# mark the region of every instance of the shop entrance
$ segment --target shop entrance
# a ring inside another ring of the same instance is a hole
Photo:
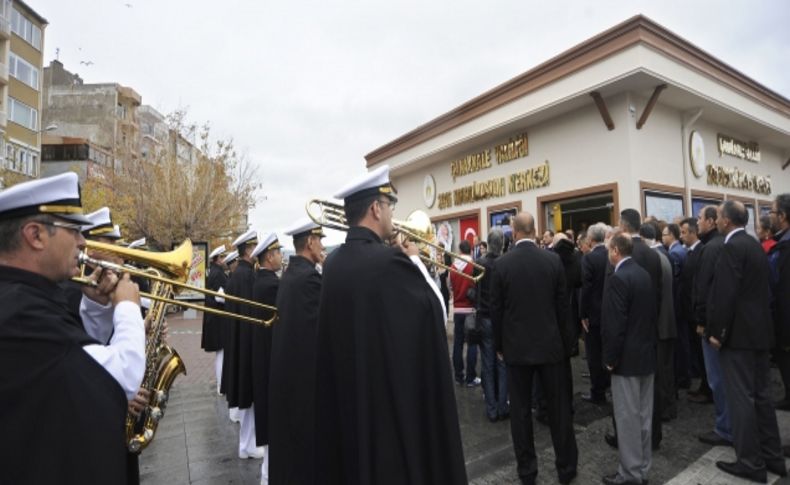
[[[542,213],[542,224],[541,231],[550,230],[555,232],[571,229],[578,235],[581,231],[586,231],[589,226],[599,222],[611,225],[617,220],[615,216],[618,212],[615,184],[614,189],[604,190],[595,188],[563,194],[542,197],[539,201]]]

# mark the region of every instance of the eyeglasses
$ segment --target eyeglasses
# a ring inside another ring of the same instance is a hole
[[[62,228],[67,230],[72,231],[76,234],[80,233],[83,226],[77,224],[73,224],[56,221],[34,221],[40,224],[56,227]]]
[[[379,199],[378,201],[379,203],[388,205],[391,209],[392,210],[394,210],[397,203],[397,202],[394,201],[390,199]]]

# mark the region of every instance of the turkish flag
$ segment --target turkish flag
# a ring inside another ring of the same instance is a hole
[[[474,238],[478,236],[479,230],[479,221],[477,216],[473,216],[465,219],[460,219],[459,224],[461,240],[467,240],[473,248],[474,242]]]

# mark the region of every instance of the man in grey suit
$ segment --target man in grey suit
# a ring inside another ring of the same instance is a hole
[[[615,270],[607,279],[602,308],[602,327],[603,361],[606,367],[612,374],[611,384],[614,415],[617,426],[620,464],[616,473],[602,477],[605,485],[640,485],[646,482],[652,459],[651,436],[654,394],[653,390],[657,348],[655,296],[650,275],[632,259],[633,243],[628,234],[616,234],[609,243],[609,259]]]

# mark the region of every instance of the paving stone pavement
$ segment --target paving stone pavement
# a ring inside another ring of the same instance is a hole
[[[238,425],[229,421],[225,399],[216,394],[213,355],[200,350],[200,319],[183,319],[179,314],[169,317],[169,340],[185,362],[187,375],[178,377],[172,389],[170,403],[153,442],[140,457],[141,482],[145,485],[212,484],[257,484],[260,480],[260,460],[242,460],[237,457]],[[713,427],[713,406],[689,404],[681,391],[677,419],[664,424],[664,438],[660,450],[654,453],[652,466],[649,476],[651,484],[692,485],[738,485],[744,483],[717,470],[715,460],[730,459],[734,456],[731,448],[712,448],[697,441],[695,436]],[[469,482],[473,485],[518,484],[508,421],[489,423],[485,417],[481,388],[456,387],[456,397]],[[573,358],[575,427],[579,453],[578,478],[572,483],[580,485],[601,483],[601,476],[613,472],[617,466],[617,453],[604,443],[603,436],[611,427],[609,415],[612,406],[597,406],[581,401],[580,394],[588,390],[589,381],[581,377],[587,365],[582,357]],[[558,484],[548,427],[535,423],[535,440],[539,463],[538,484]],[[784,443],[790,442],[790,411],[777,413]],[[782,389],[778,374],[774,369],[771,376],[776,398]],[[790,480],[769,476],[769,483],[790,484]]]

